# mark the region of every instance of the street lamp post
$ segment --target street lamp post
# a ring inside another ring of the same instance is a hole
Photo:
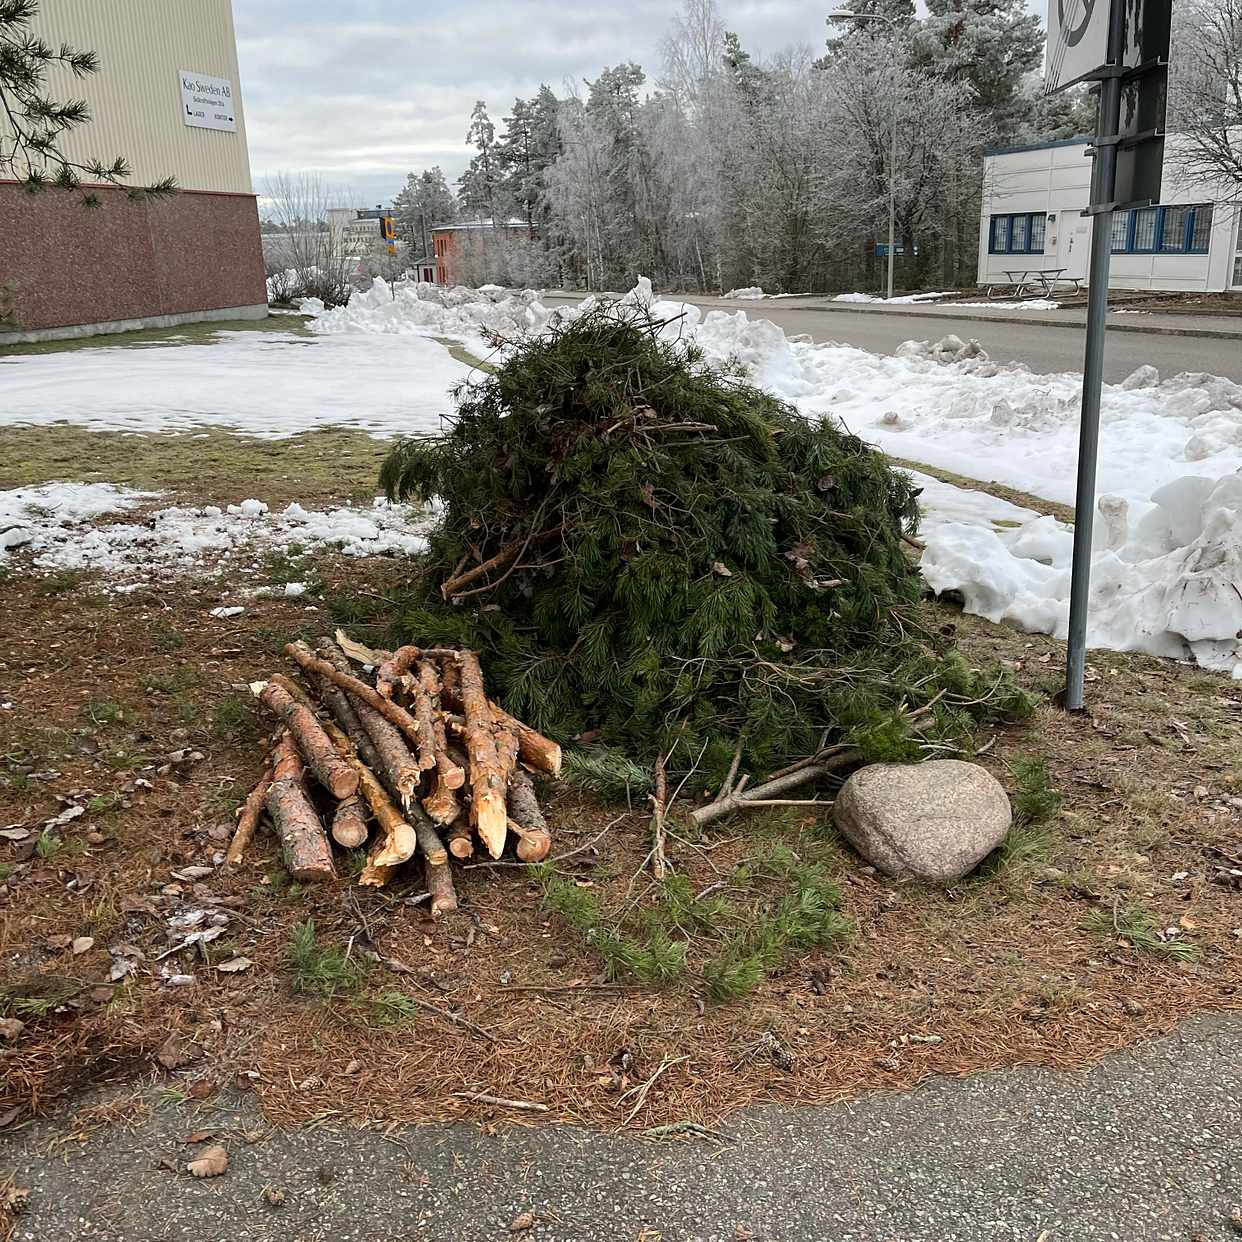
[[[892,300],[894,293],[895,228],[897,139],[898,135],[898,110],[896,93],[893,94],[891,109],[891,130],[889,176],[889,203],[887,265],[887,300]],[[894,45],[899,27],[896,20],[879,14],[858,13],[849,11],[838,11],[831,14],[829,20],[878,21],[892,28]]]

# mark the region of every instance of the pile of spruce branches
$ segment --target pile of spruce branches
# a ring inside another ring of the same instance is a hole
[[[921,580],[909,548],[918,518],[916,484],[880,454],[830,420],[815,422],[734,374],[707,365],[693,344],[674,339],[640,307],[601,307],[536,338],[510,343],[501,366],[456,390],[457,414],[443,434],[400,441],[385,463],[381,480],[392,499],[441,499],[443,506],[401,632],[427,642],[463,644],[484,654],[493,693],[540,730],[560,738],[585,738],[641,761],[673,749],[706,778],[729,768],[741,738],[747,772],[762,772],[835,744],[847,744],[873,759],[916,758],[928,744],[968,749],[979,720],[1024,710],[1023,698],[1005,680],[970,668],[942,636],[919,623]]]

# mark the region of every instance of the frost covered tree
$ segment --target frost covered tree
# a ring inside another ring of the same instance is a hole
[[[466,137],[466,140],[477,152],[458,181],[461,207],[467,214],[493,218],[498,218],[499,206],[498,202],[499,180],[495,157],[495,127],[488,114],[486,101],[480,100],[475,103]]]
[[[63,151],[62,142],[71,132],[90,123],[91,113],[84,98],[54,99],[49,92],[48,75],[59,70],[78,81],[99,72],[100,62],[96,53],[63,44],[54,48],[29,28],[39,9],[39,0],[0,0],[0,178],[11,178],[33,193],[51,187],[80,192],[84,206],[99,206],[99,196],[82,188],[84,180],[126,188],[131,198],[167,196],[176,189],[172,177],[142,187],[130,183],[131,171],[125,157],[77,159]]]
[[[404,188],[394,197],[393,204],[400,234],[410,242],[422,258],[431,254],[431,231],[437,225],[455,222],[458,214],[458,204],[441,168],[437,165],[418,174],[408,173]]]
[[[1174,53],[1170,81],[1170,128],[1179,135],[1175,157],[1182,173],[1218,184],[1228,197],[1242,201],[1242,0],[1190,0],[1175,9]]]

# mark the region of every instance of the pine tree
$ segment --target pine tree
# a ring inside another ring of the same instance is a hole
[[[458,181],[461,207],[468,213],[492,219],[499,223],[501,218],[498,200],[499,178],[495,160],[495,127],[488,114],[485,101],[479,99],[474,106],[465,140],[475,147],[477,152]]]
[[[431,231],[438,225],[452,223],[457,219],[458,204],[441,168],[437,165],[419,174],[408,173],[405,186],[394,198],[394,209],[401,235],[410,240],[421,257],[431,255]]]
[[[32,193],[51,187],[74,191],[80,189],[83,179],[127,188],[130,198],[162,197],[175,191],[175,181],[170,177],[146,186],[129,185],[130,167],[121,155],[106,163],[97,159],[76,160],[61,149],[63,139],[92,120],[84,99],[52,100],[45,92],[45,80],[50,67],[61,66],[79,80],[99,72],[99,57],[92,51],[76,49],[65,43],[56,49],[31,31],[30,25],[39,12],[39,0],[0,0],[0,141],[0,178],[10,177]],[[87,190],[80,196],[84,205],[94,207],[100,204],[99,196]]]

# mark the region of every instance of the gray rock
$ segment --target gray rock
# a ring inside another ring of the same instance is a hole
[[[847,780],[834,803],[834,818],[839,831],[862,856],[889,876],[949,884],[967,874],[1003,841],[1013,821],[1008,797],[999,782],[982,766],[957,760],[937,760],[918,764],[876,764],[860,769]]]

